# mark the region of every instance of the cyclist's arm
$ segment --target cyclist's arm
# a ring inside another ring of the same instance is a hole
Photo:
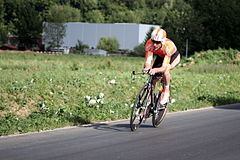
[[[161,72],[165,72],[168,68],[169,66],[170,68],[170,64],[171,56],[166,55],[164,58],[163,62],[162,67],[158,68],[156,68],[156,73]]]
[[[170,64],[171,56],[167,55],[165,55],[162,66],[163,71],[164,71],[169,67],[170,69],[171,65]]]
[[[170,62],[171,56],[167,56],[167,54],[164,58],[163,62],[162,67],[156,68],[151,69],[149,73],[151,74],[149,75],[155,75],[157,73],[162,72],[162,73],[166,71],[166,70],[171,68],[171,65],[169,64]]]
[[[180,59],[180,55],[179,53],[175,60],[171,63],[171,69],[170,70],[174,69],[177,65],[178,64],[179,64],[181,57]]]
[[[144,70],[146,70],[151,69],[152,65],[153,55],[153,53],[149,51],[147,51],[145,55],[145,61]]]

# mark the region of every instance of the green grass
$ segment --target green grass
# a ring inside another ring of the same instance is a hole
[[[129,113],[136,94],[146,79],[146,76],[137,76],[133,79],[131,76],[131,70],[141,71],[144,59],[139,57],[107,57],[95,56],[73,55],[53,55],[31,54],[0,54],[0,72],[1,76],[0,81],[0,135],[4,135],[51,129],[60,127],[76,125],[100,121],[113,120],[125,118],[129,118]],[[172,71],[172,98],[176,100],[169,108],[170,111],[177,111],[203,107],[213,105],[219,105],[240,102],[239,94],[240,90],[238,85],[240,81],[240,68],[238,63],[226,63],[218,64],[199,63],[195,57],[196,65],[190,65],[186,67],[178,67]]]

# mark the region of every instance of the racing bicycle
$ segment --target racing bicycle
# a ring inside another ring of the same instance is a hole
[[[170,102],[170,98],[169,100],[166,104],[162,105],[160,103],[160,99],[164,84],[163,74],[151,75],[147,73],[149,76],[147,80],[144,84],[142,88],[140,90],[135,99],[134,105],[132,107],[130,121],[130,127],[132,131],[136,131],[140,126],[141,124],[146,122],[146,120],[150,117],[152,117],[152,124],[154,128],[158,127],[164,118],[167,112],[167,109]],[[133,70],[132,75],[144,74],[146,73],[139,72],[141,73],[137,73]],[[158,79],[158,82],[157,82],[154,87],[154,80],[155,80]]]

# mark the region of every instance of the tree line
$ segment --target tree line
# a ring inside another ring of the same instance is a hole
[[[52,22],[56,23],[73,22],[106,23],[138,23],[159,25],[167,31],[168,37],[175,42],[180,52],[184,53],[187,46],[190,55],[195,51],[210,49],[215,49],[220,47],[227,48],[240,49],[240,26],[240,14],[238,13],[240,10],[240,0],[231,0],[227,1],[223,0],[136,0],[51,0],[0,0],[0,45],[5,44],[9,35],[15,35],[20,39],[17,45],[29,50],[35,45],[37,39],[42,38],[43,22]]]

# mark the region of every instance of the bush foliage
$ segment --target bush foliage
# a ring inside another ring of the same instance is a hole
[[[118,40],[114,37],[102,37],[99,41],[97,47],[99,49],[105,50],[108,51],[117,51],[119,48],[119,44]]]

